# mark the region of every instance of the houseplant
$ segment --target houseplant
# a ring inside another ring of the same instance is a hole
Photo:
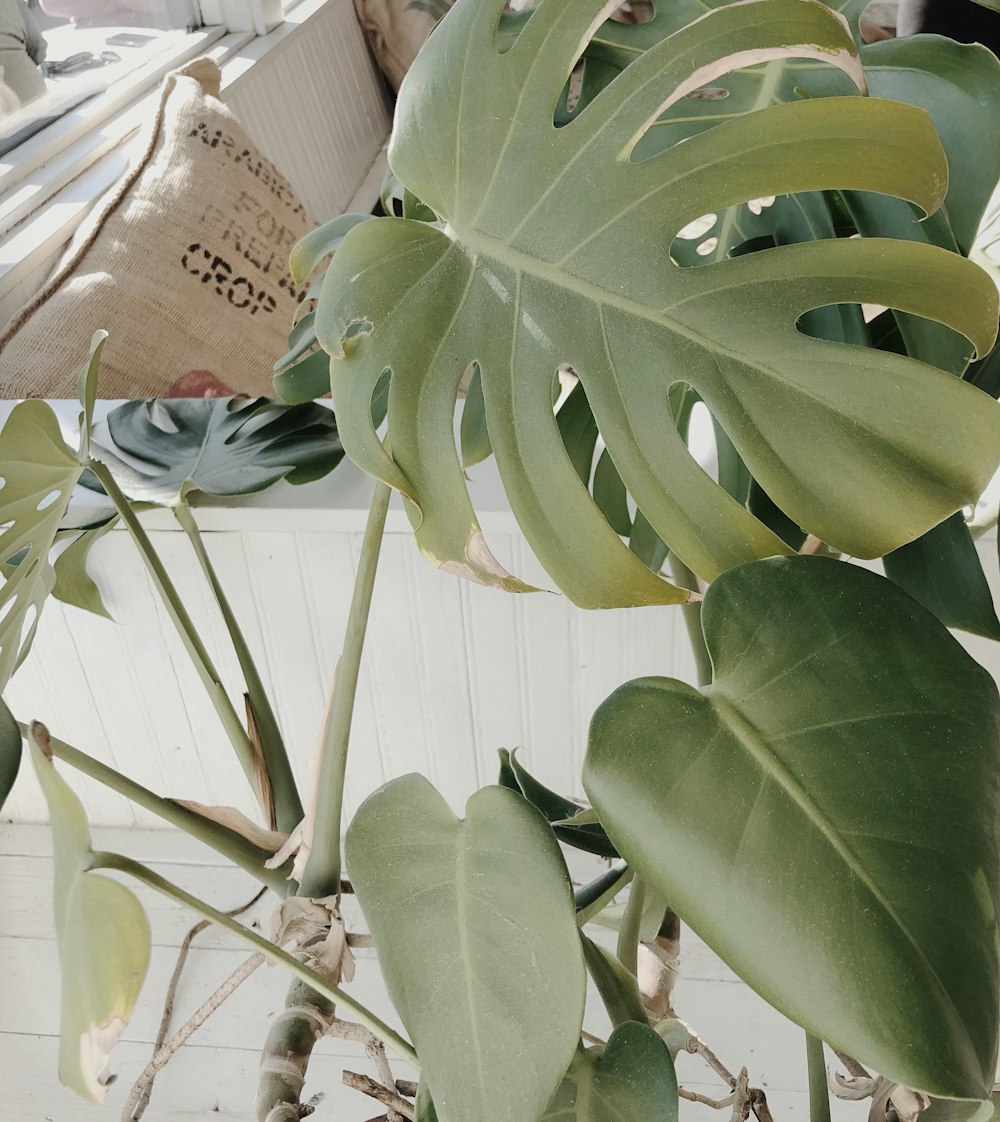
[[[460,0],[418,60],[401,97],[392,154],[405,217],[337,222],[297,249],[296,270],[305,275],[335,248],[314,315],[298,333],[293,361],[317,338],[330,353],[337,425],[347,454],[378,478],[342,662],[324,731],[318,782],[305,826],[274,859],[296,858],[290,881],[267,867],[246,826],[218,821],[133,788],[130,793],[254,871],[286,898],[285,930],[311,916],[304,961],[246,932],[257,949],[296,971],[302,1018],[287,1020],[266,1050],[305,1070],[316,1027],[337,1005],[422,1071],[415,1105],[383,1085],[389,1111],[443,1122],[617,1117],[664,1122],[678,1115],[671,1051],[704,1047],[637,982],[639,946],[670,952],[672,906],[755,988],[808,1031],[814,1120],[827,1116],[821,1039],[833,1046],[881,1115],[989,1118],[997,1040],[996,849],[998,702],[995,685],[944,630],[952,622],[994,637],[999,629],[960,509],[976,500],[1000,459],[1000,424],[990,366],[966,367],[995,341],[998,302],[992,282],[962,258],[998,174],[997,151],[964,152],[969,123],[940,122],[949,160],[923,110],[857,94],[866,81],[846,21],[814,0],[756,0],[731,6],[677,5],[641,29],[600,29],[606,3],[557,0],[501,25],[500,4]],[[594,807],[577,811],[505,757],[499,785],[476,793],[460,821],[424,779],[404,776],[374,794],[347,829],[346,860],[410,1043],[344,992],[340,799],[358,662],[390,485],[405,495],[421,548],[446,570],[516,592],[527,587],[495,562],[476,523],[452,433],[456,396],[468,371],[467,459],[491,449],[523,531],[559,588],[584,607],[683,604],[702,657],[702,690],[660,678],[625,684],[595,714],[583,781]],[[132,896],[94,870],[112,868],[133,875],[234,929],[240,926],[121,855],[92,853],[78,806],[46,756],[90,766],[36,725],[28,738],[57,826],[57,921],[66,965],[64,1078],[99,1097],[98,1073],[141,984],[146,928]],[[22,649],[20,596],[45,596],[46,552],[75,479],[90,465],[156,568],[108,455],[88,444],[97,354],[85,370],[80,449],[68,451],[40,405],[20,406],[3,432],[8,464],[30,448],[38,467],[11,463],[17,493],[2,493],[12,569],[0,645],[8,674]],[[872,47],[872,80],[942,84],[969,113],[996,98],[997,63],[982,50],[953,47],[916,42]],[[721,487],[688,456],[685,425],[697,397],[717,421]],[[624,859],[572,896],[556,839]],[[585,969],[594,978],[616,1030],[605,1046],[580,1046]],[[578,934],[631,881],[615,956]],[[258,1114],[267,1122],[301,1116],[296,1079],[264,1081]],[[703,269],[688,264],[676,237],[705,211],[716,215]],[[734,1075],[728,1099],[736,1117],[769,1116],[762,1092]],[[888,559],[896,583],[843,563],[838,552]],[[389,369],[387,441],[377,435],[372,405]],[[577,380],[554,416],[553,382],[563,363]],[[588,51],[575,106],[563,93],[582,51]],[[731,99],[751,110],[766,91],[766,109],[720,114],[703,106]],[[283,380],[307,398],[316,361]],[[278,800],[281,771],[251,758]],[[20,755],[21,730],[8,721],[6,760]],[[162,573],[159,582],[182,630],[188,626]],[[887,307],[869,327],[857,303]],[[667,547],[676,580],[658,574]],[[285,828],[298,816],[284,788]],[[918,224],[908,203],[936,216]]]

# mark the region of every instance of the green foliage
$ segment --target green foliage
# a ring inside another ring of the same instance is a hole
[[[889,194],[931,213],[946,196],[946,162],[927,115],[913,107],[858,96],[809,98],[734,117],[644,159],[639,145],[647,125],[688,92],[732,71],[790,57],[822,62],[859,86],[864,83],[853,41],[829,9],[796,0],[756,0],[752,8],[722,7],[649,48],[567,126],[553,130],[552,110],[599,3],[546,0],[503,54],[492,42],[498,6],[460,1],[428,42],[401,93],[390,159],[395,175],[447,222],[446,231],[422,222],[383,218],[351,229],[327,270],[315,319],[318,339],[331,354],[334,398],[342,439],[352,459],[405,494],[422,550],[447,569],[502,588],[524,588],[488,554],[450,435],[457,387],[473,358],[480,368],[489,436],[508,497],[533,549],[564,592],[584,606],[681,602],[687,594],[655,576],[627,550],[594,505],[562,440],[548,400],[551,374],[563,362],[576,371],[615,466],[657,536],[704,580],[746,560],[786,552],[786,545],[691,461],[666,391],[680,377],[704,399],[756,480],[793,521],[838,549],[872,557],[909,542],[976,497],[997,464],[1000,418],[966,384],[895,354],[871,351],[862,365],[844,346],[810,338],[796,328],[801,316],[828,304],[873,302],[944,323],[984,353],[996,337],[997,294],[990,281],[955,253],[919,242],[837,239],[785,246],[696,268],[673,268],[665,254],[675,234],[700,214],[763,196],[831,189]],[[391,369],[388,454],[369,419],[371,392],[386,367]],[[901,478],[921,478],[919,487],[899,487]]]
[[[392,1001],[413,1040],[441,1122],[535,1122],[557,1088],[577,1048],[583,1013],[585,976],[568,877],[554,837],[542,817],[523,798],[501,787],[485,787],[470,798],[464,819],[457,818],[427,780],[413,774],[389,783],[364,802],[347,831],[345,855],[352,882],[380,951],[383,972]]]
[[[746,981],[810,1032],[906,1085],[944,1098],[982,1100],[992,1085],[997,1046],[997,902],[1000,895],[995,834],[1000,788],[1000,701],[993,681],[926,610],[882,578],[829,558],[797,558],[748,564],[725,574],[710,588],[703,607],[704,636],[714,667],[713,685],[703,693],[673,679],[643,678],[619,688],[598,710],[592,725],[583,781],[612,839],[629,862]]]
[[[18,725],[4,702],[0,698],[0,811],[16,780],[20,766],[22,751],[22,736]]]

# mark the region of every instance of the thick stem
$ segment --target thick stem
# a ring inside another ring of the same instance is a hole
[[[254,845],[237,833],[168,799],[162,798],[119,772],[55,737],[49,737],[53,756],[154,814],[213,849],[253,876],[282,898],[288,896],[293,885],[288,880],[288,863],[277,869],[266,869],[265,862],[274,855]],[[28,736],[28,726],[18,723],[23,735]]]
[[[256,1111],[257,1122],[299,1122],[302,1091],[312,1052],[316,1043],[327,1032],[335,1017],[334,1003],[301,980],[296,978],[287,991],[284,1010],[272,1021],[262,1054],[258,1080]]]
[[[635,977],[638,972],[637,960],[642,914],[646,897],[645,884],[636,876],[632,882],[630,892],[625,907],[617,945],[617,957],[624,967]]]
[[[339,894],[341,871],[341,825],[344,785],[350,733],[364,642],[391,489],[387,484],[376,480],[357,570],[342,654],[337,667],[331,701],[322,735],[320,770],[310,815],[312,826],[312,843],[298,894],[315,898]]]
[[[172,512],[188,538],[212,591],[228,631],[243,674],[251,707],[260,735],[261,745],[274,798],[275,824],[280,831],[290,833],[303,818],[303,810],[285,746],[276,717],[246,640],[209,557],[192,511],[183,500]]]
[[[831,1122],[831,1115],[828,1084],[823,1042],[812,1034],[806,1033],[806,1050],[808,1070],[810,1113],[810,1122]]]
[[[219,675],[182,601],[150,539],[130,503],[118,486],[111,471],[100,461],[91,458],[89,466],[116,507],[138,548],[154,584],[217,713],[252,787],[254,783],[254,751],[248,733],[226,692]]]
[[[184,890],[133,859],[110,852],[93,852],[88,869],[113,869],[130,875],[216,924],[235,934],[270,960],[283,966],[323,997],[349,1011],[356,1020],[367,1028],[401,1058],[419,1069],[419,1062],[413,1047],[392,1028],[343,990],[329,982],[294,956],[222,912]]]

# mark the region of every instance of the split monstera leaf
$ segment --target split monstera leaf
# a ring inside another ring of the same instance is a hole
[[[733,72],[792,57],[835,71],[861,92],[865,81],[854,40],[839,14],[811,0],[755,0],[714,10],[649,47],[562,128],[553,119],[567,78],[610,4],[547,0],[531,14],[512,43],[496,43],[501,4],[459,1],[423,50],[402,89],[389,159],[397,178],[440,217],[439,224],[395,219],[362,222],[347,232],[324,279],[315,320],[316,336],[330,353],[334,401],[345,452],[405,495],[421,549],[439,565],[481,582],[515,590],[526,587],[493,559],[478,525],[452,434],[456,395],[470,365],[480,376],[490,443],[511,505],[531,546],[557,584],[577,603],[590,607],[680,602],[689,596],[640,564],[597,508],[565,449],[552,410],[552,380],[561,365],[575,370],[615,468],[654,532],[705,581],[744,561],[789,552],[787,544],[694,462],[675,423],[669,388],[683,383],[704,400],[755,479],[791,520],[839,550],[873,558],[913,540],[978,496],[1000,459],[1000,412],[982,393],[943,372],[892,353],[811,338],[797,328],[804,315],[835,304],[875,303],[946,325],[983,355],[996,338],[997,295],[986,275],[941,246],[876,238],[821,240],[682,269],[668,255],[676,235],[695,218],[760,197],[830,190],[876,193],[934,212],[947,194],[947,164],[928,115],[915,107],[858,96],[806,98],[727,120],[641,160],[643,138],[665,109]],[[371,423],[371,396],[385,371],[390,370],[388,452]]]

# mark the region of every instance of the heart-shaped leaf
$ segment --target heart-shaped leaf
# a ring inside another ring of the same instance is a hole
[[[703,693],[671,679],[649,678],[628,683],[606,700],[593,719],[583,781],[611,838],[629,863],[757,992],[809,1031],[903,1085],[944,1098],[982,1100],[992,1085],[997,1048],[998,994],[997,930],[998,864],[995,834],[1000,798],[1000,705],[995,684],[930,613],[886,579],[830,558],[801,557],[748,564],[727,573],[710,587],[703,606],[703,627],[714,670],[712,686]]]
[[[579,1049],[558,1091],[538,1122],[676,1122],[678,1115],[678,1095],[676,1079],[669,1050],[661,1038],[648,1026],[631,1021],[618,1027],[603,1048]],[[422,1084],[416,1101],[416,1122],[438,1122],[438,1116],[426,1086]],[[512,1079],[520,1079],[521,1072],[511,1072]]]
[[[565,80],[606,5],[599,0],[544,0],[506,52],[494,43],[500,0],[459,0],[419,56],[401,92],[390,160],[397,176],[445,220],[445,229],[395,218],[366,222],[349,232],[327,272],[315,320],[319,341],[331,353],[334,400],[346,452],[407,496],[422,550],[449,570],[498,586],[523,589],[491,556],[479,530],[452,435],[456,393],[472,360],[480,367],[489,434],[508,498],[533,549],[564,592],[586,607],[681,601],[688,595],[650,572],[622,543],[592,502],[560,438],[548,394],[554,371],[566,363],[579,375],[602,436],[625,485],[657,534],[693,570],[705,579],[748,559],[787,552],[787,546],[698,467],[675,428],[667,390],[681,379],[697,389],[766,493],[797,523],[839,549],[872,557],[913,539],[978,495],[1000,458],[1000,410],[965,383],[891,353],[866,352],[806,337],[795,325],[810,310],[832,304],[874,302],[943,322],[986,351],[997,333],[997,292],[986,276],[956,254],[910,242],[841,239],[781,247],[695,269],[677,268],[667,254],[675,233],[701,214],[762,196],[830,189],[880,192],[934,211],[945,194],[947,166],[927,115],[912,107],[864,97],[811,98],[731,119],[647,159],[635,160],[643,134],[666,109],[725,74],[774,59],[807,58],[863,80],[853,40],[838,15],[812,0],[755,0],[714,10],[644,52],[569,125],[554,128],[553,113]],[[392,369],[389,406],[390,457],[370,422],[371,391],[386,368]]]
[[[413,774],[390,782],[364,802],[347,831],[345,851],[349,874],[374,937],[389,994],[413,1041],[442,1122],[535,1122],[555,1091],[577,1047],[583,1015],[585,972],[568,876],[554,836],[545,821],[523,798],[501,787],[485,787],[469,799],[465,819],[458,819],[425,778]]]
[[[145,912],[132,892],[107,876],[87,871],[92,851],[88,826],[82,803],[56,771],[47,753],[48,733],[36,723],[29,742],[31,755],[49,810],[54,843],[55,884],[53,897],[62,976],[59,1076],[64,1084],[93,1102],[102,1103],[107,1089],[102,1077],[111,1052],[131,1016],[149,966],[151,934]]]
[[[107,415],[108,430],[116,449],[152,467],[140,470],[123,461],[111,451],[94,446],[94,456],[108,463],[129,499],[173,506],[194,492],[215,495],[241,495],[260,491],[285,478],[292,484],[309,482],[328,474],[343,458],[335,419],[329,410],[314,404],[287,406],[261,398],[238,397],[218,399],[178,399],[129,402]]]

